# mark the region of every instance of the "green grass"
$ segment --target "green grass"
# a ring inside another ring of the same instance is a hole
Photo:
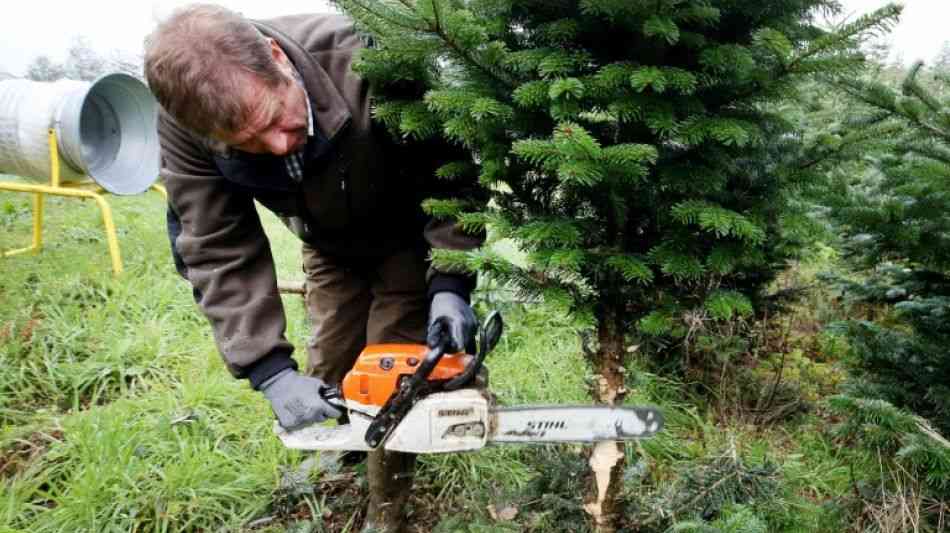
[[[0,366],[0,420],[3,424],[0,445],[6,453],[0,526],[31,531],[187,531],[240,525],[269,507],[281,468],[299,462],[299,455],[284,450],[272,435],[269,409],[256,392],[230,377],[219,360],[205,319],[195,308],[188,285],[174,272],[165,235],[163,202],[156,193],[128,198],[112,198],[126,272],[113,278],[98,211],[92,203],[56,198],[47,199],[43,252],[0,259]],[[2,192],[0,196],[0,246],[7,249],[30,244],[30,196]],[[299,279],[299,244],[271,218],[267,224],[287,279]],[[299,344],[306,333],[300,297],[288,297],[289,335]]]
[[[271,433],[271,414],[263,398],[226,372],[213,344],[207,322],[193,304],[190,288],[173,270],[165,234],[163,201],[155,192],[129,198],[112,198],[126,272],[113,278],[97,208],[88,202],[47,199],[45,247],[41,254],[0,258],[0,531],[44,532],[155,531],[238,531],[257,518],[275,517],[265,531],[354,531],[362,502],[360,490],[340,492],[312,480],[317,488],[297,495],[285,487],[286,473],[295,469],[306,456],[285,450]],[[723,418],[675,378],[649,373],[632,361],[628,368],[629,403],[658,404],[665,414],[666,431],[656,438],[629,446],[625,493],[635,517],[651,517],[675,503],[676,492],[689,490],[688,474],[728,452],[738,454],[750,468],[770,462],[779,465],[779,497],[762,518],[778,531],[841,531],[836,495],[846,492],[849,481],[821,417],[813,415],[766,429]],[[581,497],[586,461],[583,446],[499,446],[472,453],[421,457],[417,478],[414,516],[423,529],[446,532],[573,531],[585,528]],[[502,404],[588,403],[589,370],[581,358],[576,324],[543,306],[501,304],[507,332],[488,362],[491,386]],[[30,240],[30,196],[0,192],[0,250],[25,246]],[[302,279],[299,243],[271,214],[262,213],[281,279]],[[300,296],[284,296],[290,341],[302,348],[310,330]],[[515,505],[520,513],[512,523],[492,519],[488,505]],[[720,524],[752,512],[737,500],[738,507],[725,506]],[[641,531],[664,531],[673,523],[666,518]],[[325,529],[319,516],[331,516]]]

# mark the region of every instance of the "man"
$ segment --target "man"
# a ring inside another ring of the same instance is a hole
[[[433,178],[436,166],[451,159],[445,148],[419,150],[397,144],[371,120],[370,88],[349,68],[363,43],[347,18],[336,15],[289,16],[262,22],[252,21],[219,6],[196,5],[182,8],[165,20],[147,39],[145,65],[148,82],[163,109],[159,122],[164,177],[169,195],[168,225],[176,267],[192,284],[196,301],[211,323],[217,346],[231,373],[265,395],[281,425],[292,430],[342,414],[320,396],[322,388],[340,382],[366,343],[395,342],[434,343],[444,336],[450,351],[461,351],[472,344],[476,322],[468,301],[475,280],[469,276],[436,270],[426,259],[431,248],[470,249],[481,244],[482,237],[462,233],[452,222],[427,219],[420,207],[421,199],[450,193]],[[302,241],[307,304],[313,323],[306,375],[299,373],[285,331],[285,321],[270,248],[255,209],[254,200],[276,213]],[[405,471],[412,460],[381,455],[369,461],[370,472],[401,462],[395,469]]]

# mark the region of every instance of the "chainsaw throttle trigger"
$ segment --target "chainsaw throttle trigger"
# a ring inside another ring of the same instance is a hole
[[[345,410],[346,406],[341,390],[339,386],[327,386],[321,388],[319,392],[322,399],[323,399],[333,406],[337,408]]]
[[[480,329],[478,350],[476,356],[473,360],[465,369],[462,373],[445,383],[444,390],[449,391],[456,390],[469,384],[481,368],[484,361],[487,355],[497,344],[501,336],[503,329],[503,321],[499,311],[492,311],[487,318]]]
[[[399,385],[379,411],[367,429],[364,439],[369,447],[375,449],[383,442],[409,411],[421,393],[427,390],[429,383],[427,379],[447,350],[448,338],[444,334],[436,347],[429,349],[416,371],[409,377],[402,380]]]

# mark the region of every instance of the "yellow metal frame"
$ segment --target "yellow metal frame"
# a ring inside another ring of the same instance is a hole
[[[65,183],[60,183],[60,165],[57,139],[54,129],[48,129],[48,138],[50,153],[50,166],[51,170],[50,183],[45,185],[10,182],[0,182],[0,190],[33,193],[33,225],[32,246],[2,252],[4,257],[27,253],[39,253],[43,243],[42,233],[45,195],[50,195],[94,200],[100,208],[114,275],[120,275],[123,270],[123,264],[111,208],[104,196],[105,190],[90,180]],[[149,188],[156,190],[167,200],[167,192],[161,185],[155,184]]]

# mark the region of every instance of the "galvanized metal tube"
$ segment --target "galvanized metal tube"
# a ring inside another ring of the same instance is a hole
[[[46,182],[51,174],[47,128],[56,128],[62,159],[62,181],[73,181],[87,175],[108,191],[117,194],[135,194],[145,191],[157,180],[159,171],[159,144],[157,134],[157,118],[158,106],[147,87],[139,80],[125,73],[106,74],[93,82],[62,81],[47,83],[18,80],[0,81],[0,171]]]
[[[50,179],[51,171],[47,129],[54,127],[55,119],[60,103],[72,92],[83,92],[89,84],[70,80],[63,80],[51,83],[41,83],[19,79],[0,81],[0,172],[43,181]],[[61,178],[65,181],[73,181],[82,177],[84,173],[81,169],[63,166]]]

